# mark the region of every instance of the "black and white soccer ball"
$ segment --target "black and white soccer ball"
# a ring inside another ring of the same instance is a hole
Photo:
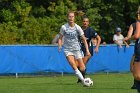
[[[85,84],[83,85],[88,87],[93,86],[93,80],[92,82],[91,78],[85,78],[83,83]]]

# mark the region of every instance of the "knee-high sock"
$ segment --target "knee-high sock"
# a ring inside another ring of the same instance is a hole
[[[136,88],[138,91],[138,93],[140,93],[140,81],[136,80],[135,79],[135,84]]]
[[[78,66],[78,70],[80,71],[84,78],[85,78],[86,69],[83,71],[82,72]]]
[[[82,81],[84,81],[84,78],[80,71],[77,69],[75,71],[76,76]]]

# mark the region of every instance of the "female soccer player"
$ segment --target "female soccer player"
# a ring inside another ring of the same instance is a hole
[[[84,34],[86,38],[86,40],[88,44],[88,48],[90,52],[91,56],[87,55],[86,54],[86,48],[83,42],[81,42],[81,48],[82,50],[84,55],[83,60],[83,61],[85,65],[85,67],[91,57],[92,55],[93,57],[93,48],[92,39],[96,39],[97,41],[95,46],[96,46],[94,50],[95,53],[98,53],[98,50],[101,40],[100,36],[95,32],[97,31],[95,31],[90,27],[89,26],[89,18],[88,17],[84,17],[83,19],[83,23],[82,28],[84,30]],[[82,73],[83,75],[84,77],[85,75],[85,73],[86,71]],[[78,79],[77,83],[78,83],[81,81]]]
[[[82,55],[80,50],[80,46],[78,37],[79,35],[82,39],[86,49],[86,55],[90,56],[90,53],[88,49],[88,45],[86,41],[86,39],[84,35],[84,33],[80,26],[75,23],[75,13],[72,11],[70,11],[67,16],[68,18],[68,23],[67,23],[63,25],[62,26],[60,30],[60,31],[59,35],[60,34],[58,42],[58,51],[60,51],[61,50],[62,38],[64,35],[64,42],[63,44],[64,48],[64,52],[67,59],[69,63],[72,67],[74,70],[77,77],[83,82],[84,82],[84,78],[82,74],[80,73],[82,72],[79,72],[82,71],[86,70],[85,69],[85,66],[82,59]],[[80,70],[79,71],[77,67],[75,60],[75,58],[78,62]]]
[[[88,45],[88,46],[91,56],[87,56],[86,53],[85,49],[86,50],[85,44],[84,46],[83,42],[81,42],[82,47],[81,45],[82,49],[83,53],[84,53],[84,57],[83,60],[85,65],[86,65],[88,61],[91,57],[92,55],[93,57],[93,48],[92,39],[96,38],[97,41],[96,46],[94,50],[95,53],[98,53],[98,50],[101,40],[100,36],[90,27],[89,26],[89,18],[85,17],[84,19],[83,17],[83,24],[82,29],[84,30],[84,34],[86,38]]]
[[[134,35],[133,35],[131,39],[132,39],[136,40],[135,45],[135,52],[134,50],[135,54],[134,64],[133,71],[133,75],[135,79],[135,84],[138,91],[138,93],[140,93],[140,5],[137,12],[136,30],[136,31]]]
[[[125,36],[124,41],[126,41],[130,40],[132,35],[134,35],[134,34],[136,30],[136,22],[132,23],[129,27],[129,30],[126,37]],[[134,62],[135,54],[133,54],[131,59],[130,66],[130,70],[132,74],[133,72]],[[134,80],[134,83],[132,87],[130,88],[132,89],[136,89],[135,82]]]

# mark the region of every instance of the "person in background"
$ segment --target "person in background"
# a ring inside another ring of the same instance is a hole
[[[105,41],[101,44],[103,45],[106,45],[107,43]]]
[[[83,53],[84,58],[83,56],[83,61],[85,65],[85,67],[91,57],[92,55],[93,57],[93,43],[95,47],[94,50],[95,53],[98,53],[99,49],[99,47],[101,40],[100,36],[96,33],[96,31],[92,29],[89,25],[89,18],[88,17],[84,17],[82,21],[83,21],[82,29],[83,29],[85,37],[86,37],[86,40],[88,44],[88,48],[90,52],[91,55],[86,55],[86,47],[82,41],[80,42],[81,44],[81,49]],[[86,69],[85,68],[85,72],[82,73],[85,78]],[[82,80],[78,79],[77,83],[82,82],[80,81]],[[78,66],[79,68],[79,63]]]
[[[121,29],[122,28],[118,27],[116,29],[116,34],[114,34],[113,39],[114,43],[117,44],[121,49],[122,47],[122,45],[125,44],[127,48],[128,47],[130,46],[128,44],[125,40],[124,42],[124,37],[121,33]]]

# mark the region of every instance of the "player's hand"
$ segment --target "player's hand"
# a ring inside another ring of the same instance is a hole
[[[62,47],[60,46],[58,46],[58,52],[60,52]]]
[[[98,53],[98,48],[97,46],[94,50],[95,53]]]
[[[86,51],[86,56],[91,56],[90,52],[88,51]]]
[[[122,40],[125,41],[129,40],[128,39],[128,37],[126,37]]]

